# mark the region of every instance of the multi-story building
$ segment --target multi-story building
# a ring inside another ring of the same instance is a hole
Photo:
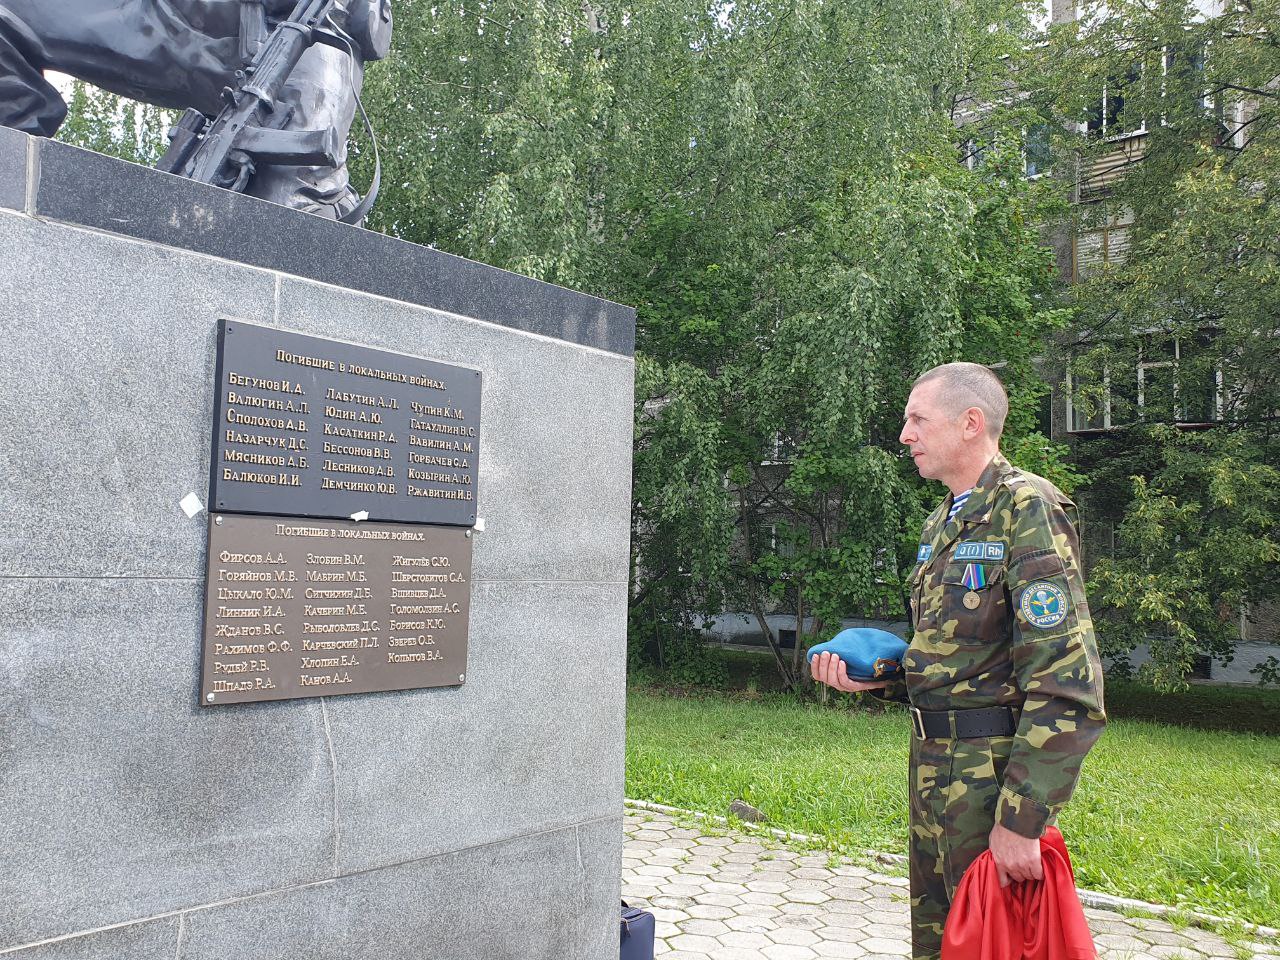
[[[1055,385],[1044,417],[1053,437],[1071,444],[1078,462],[1085,464],[1108,453],[1107,443],[1131,424],[1154,416],[1183,430],[1205,429],[1222,421],[1227,387],[1220,367],[1194,362],[1212,348],[1213,330],[1209,326],[1193,335],[1175,336],[1156,329],[1125,353],[1125,361],[1108,363],[1105,370],[1094,371],[1093,390],[1079,390],[1065,362],[1048,371]],[[1203,68],[1204,51],[1166,50],[1161,57],[1133,67],[1131,74],[1103,87],[1095,104],[1080,123],[1077,131],[1094,143],[1086,158],[1057,159],[1071,169],[1055,171],[1069,192],[1075,210],[1074,227],[1050,235],[1063,278],[1072,283],[1088,280],[1126,260],[1134,214],[1116,200],[1115,186],[1142,157],[1153,125],[1162,121],[1125,107],[1125,87],[1142,78],[1137,71],[1174,70],[1176,57],[1192,58],[1191,69]],[[1201,678],[1233,682],[1254,682],[1251,667],[1280,652],[1280,608],[1269,606],[1238,611],[1241,643],[1230,665],[1203,658],[1196,671]],[[1113,488],[1083,492],[1080,505],[1087,520],[1083,533],[1086,567],[1113,553],[1123,500]],[[1217,121],[1223,144],[1239,148],[1254,108],[1246,99],[1224,104],[1206,93],[1198,106]],[[1045,26],[1106,15],[1105,4],[1063,0],[1045,0],[1040,23]],[[1038,176],[1051,172],[1043,142],[1033,132],[1027,139],[1027,175]],[[1222,14],[1225,0],[1197,0],[1193,6],[1198,17]],[[1065,347],[1087,349],[1088,344],[1073,343],[1069,334]]]

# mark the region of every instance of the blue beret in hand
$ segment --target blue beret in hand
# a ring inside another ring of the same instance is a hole
[[[810,662],[815,655],[829,651],[845,661],[848,678],[860,680],[877,680],[891,678],[901,674],[901,666],[908,644],[900,638],[886,631],[872,628],[850,628],[839,633],[830,640],[816,645],[809,649],[807,656]]]

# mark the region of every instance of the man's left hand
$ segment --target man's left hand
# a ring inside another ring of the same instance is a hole
[[[1027,838],[996,823],[992,829],[989,839],[989,845],[998,873],[1001,886],[1005,887],[1012,881],[1042,880],[1043,872],[1040,843],[1039,839]]]

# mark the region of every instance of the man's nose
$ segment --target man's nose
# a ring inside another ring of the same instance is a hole
[[[909,424],[904,424],[899,437],[900,444],[908,445],[916,439],[913,432],[912,432]]]

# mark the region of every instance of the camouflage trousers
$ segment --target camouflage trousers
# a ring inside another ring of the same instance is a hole
[[[910,881],[913,960],[939,960],[945,922],[955,891],[967,867],[988,847],[1001,784],[1013,737],[978,738],[965,740],[913,738],[910,757]]]

